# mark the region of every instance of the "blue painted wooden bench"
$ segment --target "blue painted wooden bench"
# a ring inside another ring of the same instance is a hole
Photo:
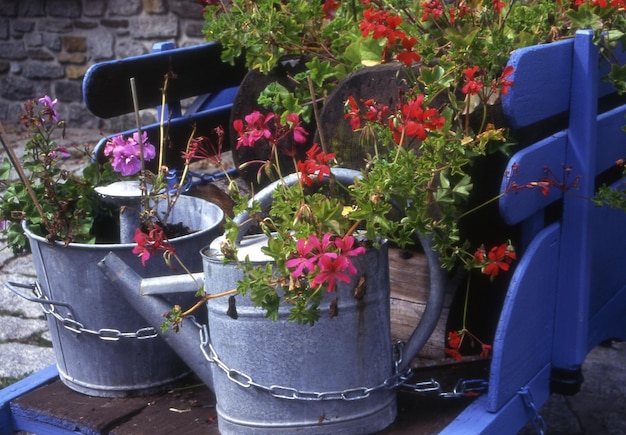
[[[165,160],[172,168],[181,167],[181,155],[195,125],[195,136],[210,136],[214,127],[223,126],[227,135],[233,100],[247,70],[241,63],[233,66],[221,62],[221,45],[215,42],[176,49],[172,42],[156,43],[150,54],[99,63],[90,67],[83,80],[83,98],[87,108],[96,116],[106,119],[135,112],[129,79],[135,79],[138,109],[157,108],[160,116],[161,98],[165,75],[171,72],[176,76],[169,81],[167,89],[165,117],[168,142],[174,146],[166,148]],[[141,127],[154,145],[159,143],[159,122]],[[105,141],[113,135],[102,139],[96,147],[96,159],[104,160],[103,151]],[[194,98],[183,113],[181,100]],[[127,136],[135,132],[134,128],[120,133]],[[223,143],[228,146],[227,138]]]
[[[626,212],[606,207],[597,207],[588,199],[594,196],[598,176],[615,167],[615,161],[626,156],[626,133],[621,130],[626,123],[626,104],[599,113],[599,100],[613,92],[610,86],[602,81],[605,70],[600,67],[598,47],[593,44],[591,32],[581,30],[574,39],[541,46],[536,46],[514,52],[510,60],[515,69],[513,90],[503,100],[505,113],[513,127],[525,127],[560,114],[569,113],[568,128],[526,146],[510,159],[507,170],[519,186],[542,180],[548,167],[561,182],[568,186],[578,177],[578,188],[566,191],[552,187],[546,197],[537,189],[525,189],[507,194],[500,199],[500,213],[509,225],[520,224],[522,228],[522,245],[519,263],[512,277],[494,340],[488,393],[469,406],[443,433],[515,433],[530,420],[541,422],[533,410],[541,408],[551,393],[575,394],[582,381],[581,365],[590,350],[605,339],[626,339],[626,245]],[[546,208],[560,203],[560,212],[557,218],[546,219]],[[510,179],[504,176],[501,193],[510,189]],[[624,179],[615,181],[614,188],[622,188]],[[562,166],[572,168],[567,177]]]

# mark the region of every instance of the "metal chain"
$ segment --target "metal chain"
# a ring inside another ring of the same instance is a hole
[[[150,339],[158,337],[158,332],[152,327],[143,327],[134,332],[123,332],[117,329],[111,328],[101,328],[97,330],[92,330],[85,327],[82,323],[75,320],[70,317],[64,317],[57,312],[53,303],[39,303],[44,313],[52,315],[56,319],[67,329],[77,334],[86,333],[97,337],[105,341],[117,341],[123,338],[137,339],[139,340]],[[38,280],[33,284],[31,284],[31,289],[35,296],[40,299],[49,300],[43,293],[41,289]],[[47,304],[50,308],[45,307]]]
[[[433,379],[426,381],[412,383],[408,382],[412,375],[412,371],[409,367],[401,373],[398,368],[402,360],[403,343],[398,342],[394,345],[395,363],[395,373],[376,386],[370,387],[357,387],[343,390],[322,392],[302,391],[289,387],[278,385],[264,385],[257,382],[249,375],[237,369],[230,367],[221,360],[210,341],[207,326],[197,322],[193,316],[188,317],[199,330],[200,342],[200,349],[207,361],[216,364],[226,375],[230,381],[244,388],[254,387],[267,392],[274,397],[282,399],[310,401],[333,400],[344,400],[349,401],[367,398],[374,392],[384,389],[391,389],[400,388],[407,389],[415,393],[436,395],[447,398],[466,396],[469,393],[477,393],[487,391],[487,382],[483,380],[459,380],[451,393],[442,391],[440,383]]]
[[[536,433],[542,435],[546,433],[547,429],[545,421],[538,411],[534,402],[530,389],[526,386],[523,386],[518,393],[521,396],[525,406],[531,413],[531,419],[533,427]]]

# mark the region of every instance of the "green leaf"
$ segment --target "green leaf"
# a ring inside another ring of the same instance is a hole
[[[4,181],[9,179],[11,174],[12,166],[7,158],[5,158],[0,165],[0,180]]]
[[[355,65],[372,66],[382,63],[383,55],[384,41],[380,40],[375,40],[370,38],[364,39],[362,38],[349,45],[346,49],[345,58]]]

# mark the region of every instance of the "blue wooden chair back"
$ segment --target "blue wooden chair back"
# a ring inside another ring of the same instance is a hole
[[[611,338],[626,339],[626,277],[622,272],[626,267],[626,213],[621,210],[595,206],[591,199],[604,175],[616,169],[616,160],[626,156],[626,105],[623,97],[607,102],[614,90],[603,79],[608,66],[600,61],[599,48],[592,43],[593,32],[580,30],[573,39],[518,50],[512,53],[509,64],[514,67],[513,88],[503,99],[503,108],[512,128],[529,128],[541,121],[566,118],[567,127],[523,147],[511,157],[501,185],[500,214],[509,225],[520,224],[522,232],[519,262],[511,278],[494,340],[488,393],[471,404],[441,433],[446,434],[469,433],[493,434],[517,432],[531,419],[540,430],[542,421],[537,411],[552,393],[575,394],[583,381],[581,366],[589,351],[603,340]],[[540,181],[547,175],[553,182],[545,196],[540,187],[511,189],[513,180],[519,187]],[[613,188],[623,188],[625,181],[618,170],[613,181]],[[621,50],[615,50],[622,63],[626,57]]]
[[[131,76],[135,79],[139,109],[160,107],[165,75],[171,72],[176,77],[169,81],[166,96],[167,105],[166,116],[169,147],[166,158],[172,168],[181,163],[180,156],[195,126],[195,136],[210,135],[215,127],[222,126],[227,134],[233,101],[241,82],[247,71],[243,65],[230,66],[221,61],[221,45],[215,42],[175,49],[173,42],[154,44],[153,53],[95,64],[89,68],[83,81],[83,99],[88,109],[96,116],[106,119],[134,112],[134,107],[130,84]],[[153,144],[159,144],[159,123],[142,126]],[[96,159],[102,162],[104,143],[111,136],[102,139],[96,148]],[[183,114],[181,107],[181,99],[195,98]],[[117,134],[129,135],[137,130],[132,129]],[[223,144],[228,145],[227,138]]]
[[[616,161],[626,155],[626,134],[621,130],[626,123],[626,105],[620,104],[599,114],[599,101],[614,92],[610,85],[602,80],[607,66],[600,63],[599,48],[593,44],[591,31],[581,31],[573,39],[515,51],[509,60],[515,71],[512,77],[515,86],[503,100],[505,114],[513,127],[526,127],[564,113],[568,115],[568,127],[525,147],[511,158],[501,188],[500,211],[506,223],[522,225],[522,255],[511,282],[496,334],[488,400],[488,411],[497,412],[515,396],[520,388],[540,379],[548,382],[553,392],[576,393],[582,380],[581,366],[589,350],[605,339],[612,338],[626,339],[626,279],[622,272],[626,264],[626,212],[605,207],[596,207],[592,201],[600,175],[616,168]],[[546,196],[540,187],[511,189],[512,181],[521,187],[547,178],[553,181]],[[560,201],[560,216],[553,222],[546,220],[546,208]],[[625,180],[616,180],[614,187],[619,188]]]

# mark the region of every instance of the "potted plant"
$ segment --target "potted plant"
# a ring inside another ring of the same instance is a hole
[[[68,149],[58,145],[57,138],[64,133],[65,123],[59,119],[55,108],[57,101],[46,96],[25,103],[20,122],[30,134],[25,146],[23,157],[19,160],[3,136],[2,141],[9,157],[2,162],[3,191],[1,208],[3,228],[9,244],[15,252],[31,250],[37,273],[37,283],[27,286],[13,284],[10,288],[19,292],[20,287],[32,289],[34,293],[23,297],[41,303],[47,317],[61,380],[72,389],[86,394],[109,397],[146,394],[165,388],[175,380],[188,373],[188,369],[178,357],[129,305],[119,303],[115,287],[101,274],[95,264],[112,250],[127,259],[140,274],[150,276],[185,272],[181,264],[193,271],[201,271],[201,262],[195,253],[218,234],[223,214],[217,206],[201,199],[188,197],[167,189],[163,170],[153,177],[148,170],[142,172],[143,163],[156,157],[156,148],[137,132],[130,138],[114,137],[106,147],[111,160],[105,164],[92,163],[85,166],[82,175],[71,173],[62,166],[71,153],[84,152],[88,162],[90,150]],[[160,239],[168,265],[153,263],[144,267],[136,257],[137,253],[156,253],[154,239]],[[112,192],[112,187],[131,179],[130,184],[149,183],[136,198],[129,198],[129,191]],[[182,225],[186,228],[181,234],[166,233],[165,229]],[[19,172],[19,182],[8,182],[12,167]],[[134,225],[126,236],[118,229]]]
[[[472,269],[483,261],[479,269],[492,278],[508,265],[510,246],[505,238],[489,241],[496,246],[484,248],[468,227],[471,213],[493,199],[482,169],[497,165],[497,154],[505,154],[515,144],[517,132],[508,130],[498,104],[513,84],[509,79],[514,67],[505,67],[511,50],[570,37],[579,28],[592,28],[610,60],[609,50],[624,39],[623,5],[618,2],[487,1],[481,2],[442,2],[437,0],[413,2],[377,1],[344,2],[329,0],[320,3],[234,0],[227,2],[205,1],[206,39],[219,40],[224,47],[223,61],[231,62],[243,55],[248,67],[267,75],[286,57],[301,56],[307,69],[288,76],[290,87],[273,82],[258,95],[258,103],[267,106],[262,116],[272,113],[284,120],[287,113],[297,114],[306,124],[318,118],[315,138],[325,151],[334,153],[340,166],[368,168],[357,186],[364,198],[381,198],[379,202],[355,213],[367,222],[369,237],[380,233],[401,246],[410,244],[412,233],[430,234],[443,266],[449,270],[460,264]],[[262,163],[273,159],[272,148],[260,140],[253,147],[236,145],[240,149],[256,148],[251,164],[259,174],[272,166]],[[624,89],[623,68],[614,64],[608,78],[617,89]],[[465,314],[462,323],[449,332],[456,345],[468,331]],[[400,222],[391,218],[392,203],[399,204],[405,215]],[[381,68],[385,78],[374,82],[368,71]],[[459,357],[459,345],[448,348],[449,355]],[[489,172],[501,176],[501,170],[490,168]],[[305,147],[312,144],[312,129]],[[494,219],[485,213],[477,219]],[[497,214],[493,209],[483,208],[486,213]]]

